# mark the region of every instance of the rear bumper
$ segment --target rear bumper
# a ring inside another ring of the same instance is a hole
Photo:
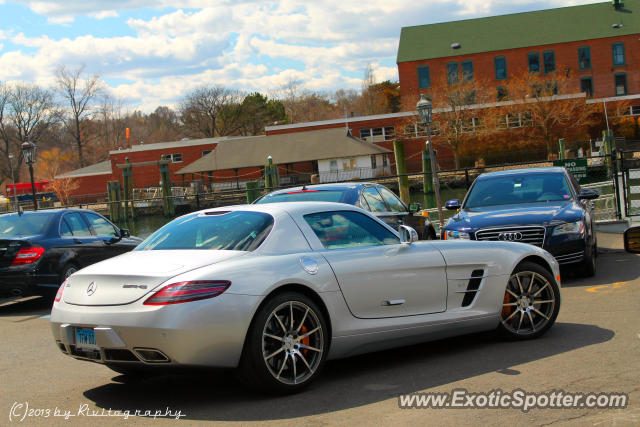
[[[52,311],[51,326],[54,338],[59,348],[66,354],[72,357],[102,363],[135,364],[139,365],[192,366],[229,368],[238,365],[250,321],[262,297],[230,294],[224,294],[212,299],[162,306],[145,306],[140,302],[119,306],[78,306],[62,303],[55,303]],[[76,327],[93,328],[98,349],[86,352],[80,351],[75,342],[75,331]],[[166,360],[146,362],[140,353],[140,349],[155,350],[166,356]]]
[[[59,287],[59,277],[56,275],[38,274],[28,271],[16,273],[0,273],[0,295],[7,296],[51,295],[56,293]]]

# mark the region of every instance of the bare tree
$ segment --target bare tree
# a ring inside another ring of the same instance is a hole
[[[25,141],[31,141],[37,144],[50,128],[59,121],[60,113],[54,102],[52,93],[35,85],[18,84],[13,86],[0,85],[0,138],[3,142],[0,146],[0,151],[4,158],[9,161],[8,157],[11,152],[18,158],[15,164],[17,177],[21,166],[22,154],[20,148],[20,144]],[[8,170],[3,174],[7,176]]]
[[[83,77],[85,67],[82,66],[74,70],[69,70],[64,66],[60,66],[56,72],[56,78],[59,91],[68,103],[69,108],[65,123],[67,130],[74,140],[77,150],[80,167],[85,166],[83,150],[88,141],[84,131],[92,114],[93,105],[92,104],[103,88],[98,76]]]
[[[215,137],[235,134],[242,126],[242,95],[237,91],[220,86],[195,88],[183,100],[180,106],[180,115],[185,128],[195,136],[204,137]]]

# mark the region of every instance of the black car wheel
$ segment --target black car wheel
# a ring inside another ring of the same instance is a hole
[[[505,291],[498,329],[501,335],[509,339],[522,340],[536,338],[545,333],[554,323],[559,311],[560,303],[560,292],[557,284],[552,274],[546,269],[537,264],[529,262],[524,262],[517,266],[509,279]]]
[[[585,258],[578,268],[576,269],[578,273],[584,277],[591,277],[595,276],[597,269],[597,247],[594,245],[591,250],[589,256],[585,250]]]
[[[311,299],[304,295],[292,292],[287,292],[271,298],[258,312],[248,334],[238,373],[241,380],[248,385],[270,392],[285,394],[297,392],[309,385],[317,376],[325,363],[328,347],[328,332],[323,313]]]
[[[66,265],[61,274],[61,279],[60,281],[61,283],[77,271],[78,271],[78,269],[75,265],[71,264],[67,264],[69,265]]]

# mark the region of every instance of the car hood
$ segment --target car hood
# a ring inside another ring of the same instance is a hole
[[[81,305],[114,305],[127,304],[137,300],[150,293],[158,286],[171,278],[188,271],[248,254],[246,251],[213,250],[154,250],[152,251],[133,251],[98,263],[83,269],[69,277],[63,293],[63,301],[70,304]]]
[[[549,202],[493,206],[467,209],[463,209],[451,218],[445,228],[466,231],[472,231],[489,227],[501,227],[535,225],[551,226],[562,223],[576,221],[582,219],[582,211],[580,205],[572,201],[566,202]]]

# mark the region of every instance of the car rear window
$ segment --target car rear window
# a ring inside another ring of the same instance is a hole
[[[0,237],[25,236],[41,235],[45,233],[56,213],[50,212],[31,212],[20,215],[16,214],[9,214],[0,216]]]
[[[346,192],[346,190],[301,190],[295,191],[267,195],[254,203],[258,204],[284,202],[314,201],[331,202],[342,202]]]
[[[528,175],[522,174],[484,179],[480,179],[475,182],[467,199],[464,208],[470,208],[499,205],[526,203],[566,201],[571,200],[572,196],[569,186],[563,174],[547,174],[533,173]]]
[[[208,213],[191,214],[174,220],[158,230],[142,242],[135,250],[227,250],[252,251],[259,247],[268,235],[273,226],[274,221],[272,216],[261,212],[233,211],[216,211]]]

